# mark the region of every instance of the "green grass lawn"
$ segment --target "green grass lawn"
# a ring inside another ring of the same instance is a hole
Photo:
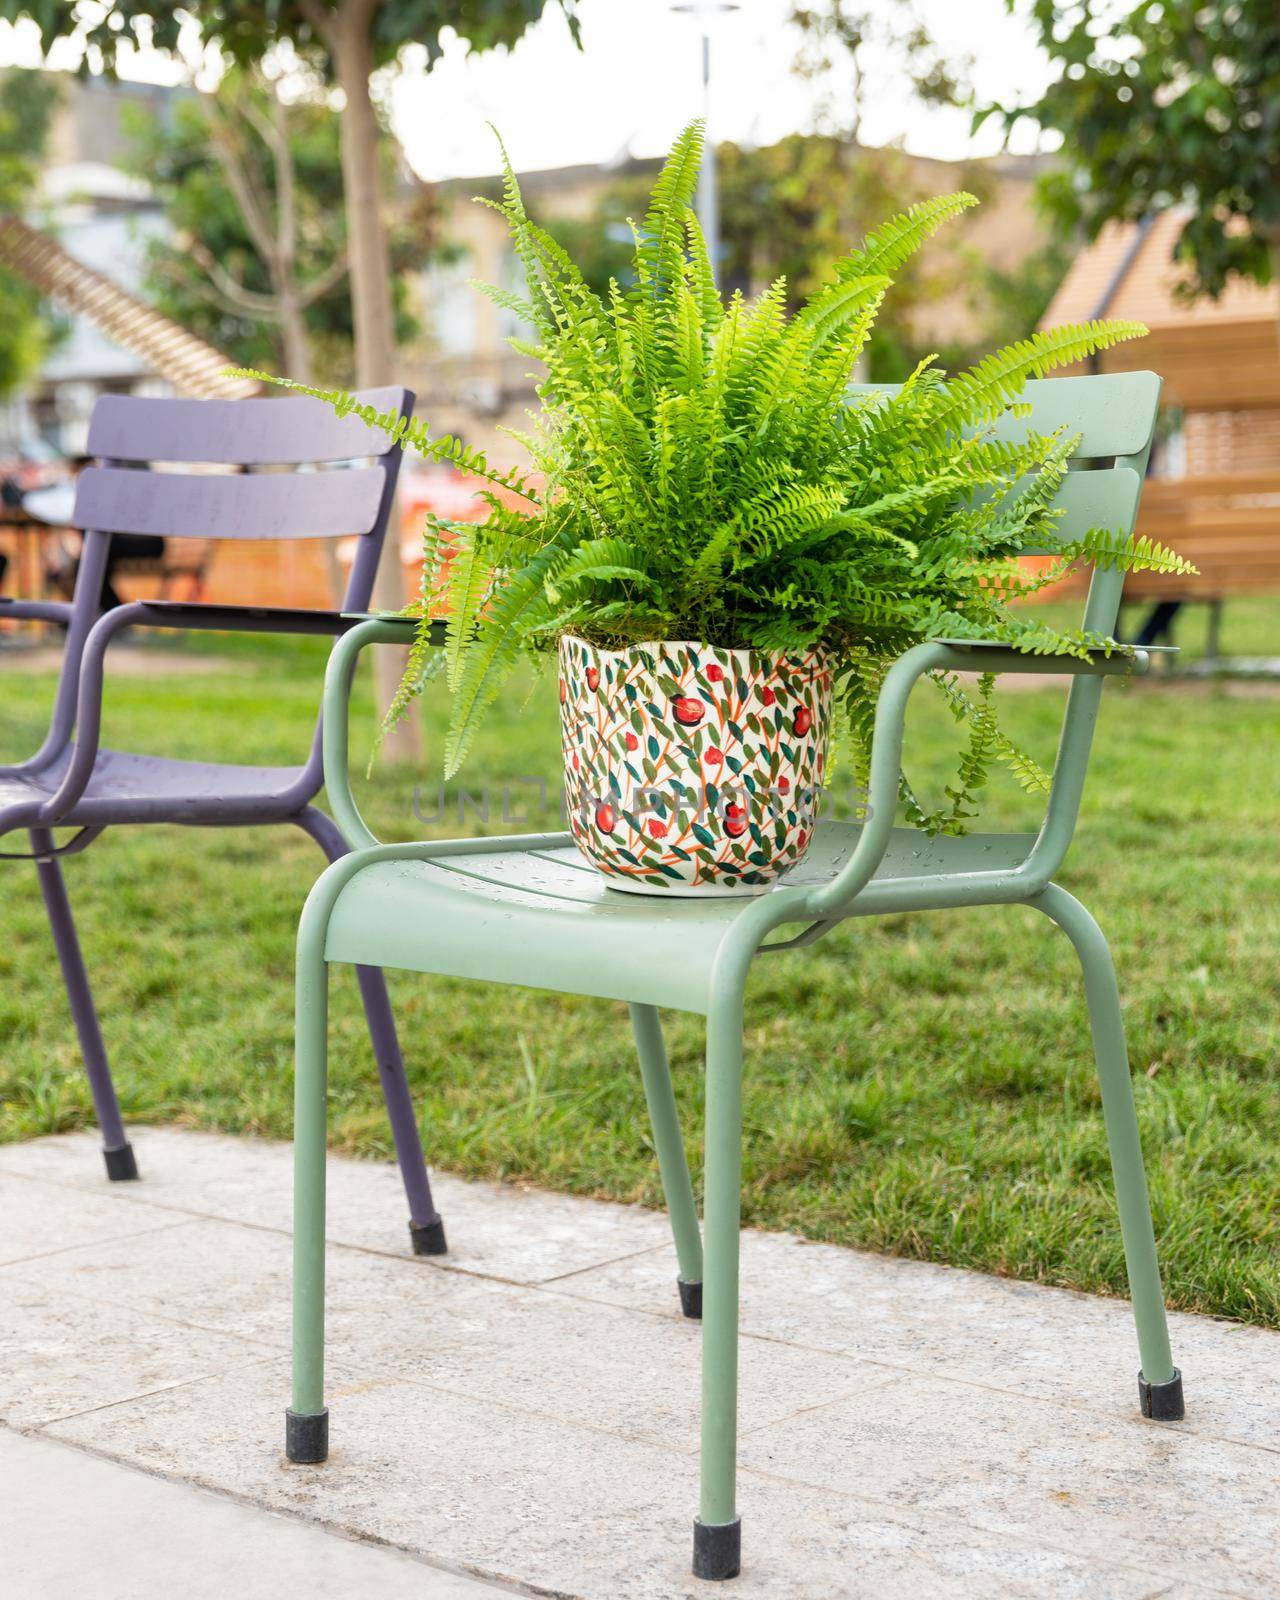
[[[758,962],[748,1001],[745,1218],[755,1225],[1091,1290],[1122,1292],[1125,1280],[1077,968],[1066,940],[1031,910],[1010,908],[850,924],[812,951]],[[1169,1298],[1176,1305],[1280,1326],[1280,1071],[1280,698],[1253,689],[1146,683],[1108,688],[1082,820],[1062,881],[1095,911],[1111,939],[1121,977]],[[112,832],[66,867],[127,1118],[287,1138],[290,1131],[291,969],[296,914],[321,862],[313,844],[294,832],[154,829]],[[519,991],[394,975],[393,994],[430,1160],[455,1171],[658,1205],[661,1195],[623,1006]],[[150,751],[274,762],[305,748],[324,658],[321,645],[205,641],[194,674],[167,673],[153,646],[133,650],[145,670],[114,682],[108,700],[107,741]],[[0,966],[0,1138],[12,1140],[91,1125],[91,1109],[32,869],[8,862]],[[465,779],[496,796],[488,824],[457,825],[455,787],[442,822],[415,819],[412,777],[383,772],[358,787],[372,824],[387,837],[501,830],[501,783],[542,774],[554,795],[559,750],[549,683],[515,694],[488,726]],[[351,973],[336,978],[332,1128],[337,1149],[385,1156],[390,1142]],[[0,657],[0,755],[18,760],[38,742],[53,683],[8,649]],[[668,1032],[678,1094],[692,1135],[700,1123],[700,1020],[673,1014]],[[1007,724],[1043,757],[1051,756],[1061,694],[1040,688],[1005,696]],[[1228,610],[1227,648],[1277,654],[1280,607],[1257,602]],[[945,779],[951,738],[942,716],[922,711],[913,728],[911,769],[926,788]],[[1010,787],[993,786],[984,826],[1034,826],[1034,804]],[[428,749],[439,749],[439,708],[428,714]],[[437,795],[425,778],[417,809],[431,815]],[[362,711],[371,720],[370,687],[360,680]],[[520,828],[556,825],[534,811]]]

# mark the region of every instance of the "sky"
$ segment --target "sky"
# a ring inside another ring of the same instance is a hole
[[[393,120],[411,166],[425,179],[480,175],[496,169],[490,121],[502,131],[517,169],[527,170],[656,154],[665,149],[685,122],[702,111],[700,25],[672,11],[669,0],[580,0],[583,50],[574,48],[561,12],[554,6],[512,51],[473,57],[455,40],[429,74],[412,50],[393,90]],[[761,144],[812,126],[818,99],[839,97],[839,81],[820,88],[791,71],[799,38],[786,24],[791,0],[745,0],[738,11],[712,22],[711,130],[715,138]],[[1004,0],[918,0],[918,7],[942,47],[957,55],[977,55],[972,79],[981,95],[999,99],[1033,94],[1049,74],[1023,20],[1009,14]],[[991,153],[1000,143],[994,126],[972,138],[966,112],[924,107],[913,101],[893,59],[870,60],[862,136],[868,144],[900,142],[913,153],[949,158]],[[25,25],[0,24],[0,64],[39,64],[34,32]],[[122,67],[122,76],[174,82],[181,73],[155,54],[135,53]],[[1035,148],[1034,129],[1017,128],[1011,148]],[[75,56],[64,50],[51,64],[71,66]]]

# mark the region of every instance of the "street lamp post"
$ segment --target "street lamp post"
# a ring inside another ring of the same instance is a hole
[[[696,201],[698,219],[706,244],[713,272],[718,278],[720,245],[718,197],[715,146],[711,128],[710,68],[711,60],[711,24],[713,18],[739,10],[741,5],[723,0],[686,0],[671,7],[673,12],[685,14],[700,24],[703,98],[703,115],[706,133]]]

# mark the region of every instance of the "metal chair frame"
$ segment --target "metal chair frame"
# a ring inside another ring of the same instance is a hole
[[[103,464],[85,469],[76,485],[75,524],[86,531],[72,602],[4,600],[0,616],[62,624],[66,640],[50,726],[38,751],[21,764],[0,767],[0,836],[25,830],[30,849],[0,852],[0,859],[35,861],[103,1139],[107,1174],[118,1181],[138,1177],[137,1163],[124,1126],[59,859],[82,851],[109,827],[155,823],[214,826],[289,824],[304,830],[333,862],[347,852],[339,828],[313,803],[324,781],[319,724],[305,763],[292,767],[250,767],[171,760],[103,749],[100,734],[109,645],[128,627],[337,635],[354,625],[344,613],[158,601],[134,602],[98,616],[98,601],[113,534],[127,532],[220,539],[278,539],[359,536],[344,603],[347,611],[362,612],[368,604],[391,513],[401,457],[400,449],[355,416],[341,420],[315,399],[199,401],[103,397],[91,417],[87,450]],[[444,1251],[443,1225],[434,1204],[382,972],[362,964],[359,981],[409,1207],[411,1241],[420,1255]],[[377,410],[410,415],[414,396],[396,387],[361,396]],[[156,462],[240,467],[232,474],[150,470]],[[53,829],[75,829],[71,838],[57,845]],[[311,466],[310,471],[253,470]]]
[[[694,1574],[727,1579],[740,1569],[740,1525],[736,1501],[737,1358],[744,990],[755,957],[807,946],[848,918],[950,908],[1022,904],[1040,911],[1065,932],[1081,959],[1140,1355],[1139,1400],[1144,1415],[1166,1421],[1183,1415],[1181,1378],[1172,1360],[1115,972],[1105,939],[1089,912],[1054,880],[1075,830],[1103,683],[1109,675],[1147,671],[1148,652],[1035,659],[996,643],[942,640],[917,645],[891,666],[879,698],[864,823],[818,823],[808,856],[769,891],[752,900],[667,900],[611,891],[563,833],[384,845],[364,824],[347,783],[347,698],[354,662],[367,645],[404,638],[405,624],[374,620],[351,631],[334,646],[325,691],[324,752],[329,795],[352,853],[326,870],[306,904],[298,939],[295,1175],[294,1381],[285,1439],[291,1460],[321,1462],[328,1451],[328,1417],[323,1393],[327,983],[329,965],[354,961],[611,998],[628,1002],[675,1241],[683,1310],[702,1319],[701,1499],[694,1540]],[[894,825],[909,697],[923,675],[939,671],[1072,675],[1047,809],[1038,833],[931,838]],[[1030,418],[1008,417],[999,430],[1008,438],[1029,426],[1079,435],[1078,462],[1057,495],[1066,537],[1096,526],[1133,529],[1155,418],[1160,382],[1152,373],[1040,381],[1029,386]],[[707,1017],[704,1218],[701,1230],[661,1034],[660,1006],[700,1012]],[[1124,583],[1121,571],[1099,568],[1092,575],[1084,618],[1087,628],[1111,635]]]

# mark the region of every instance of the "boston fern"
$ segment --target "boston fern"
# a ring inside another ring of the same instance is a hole
[[[1101,528],[1068,545],[1056,538],[1052,500],[1075,440],[1035,434],[1016,446],[993,439],[990,425],[1017,400],[1026,381],[1146,331],[1137,322],[1109,321],[1057,328],[1011,345],[952,378],[924,360],[893,397],[850,398],[849,388],[892,276],[941,224],[976,203],[964,192],[924,201],[883,225],[834,265],[829,281],[789,318],[781,279],[757,298],[721,300],[691,203],[701,158],[702,127],[695,122],[676,140],[635,237],[632,280],[599,298],[560,246],[528,217],[506,153],[502,199],[487,201],[506,217],[527,293],[477,285],[531,330],[512,344],[543,366],[540,416],[518,439],[532,460],[532,475],[500,473],[450,438],[411,444],[488,479],[489,517],[481,524],[430,522],[420,636],[388,721],[399,717],[433,671],[428,615],[447,616],[444,669],[453,704],[444,760],[450,774],[464,761],[481,720],[522,655],[550,651],[566,631],[607,649],[658,638],[773,651],[826,650],[832,662],[845,737],[859,771],[865,771],[879,686],[890,663],[914,643],[938,637],[994,640],[1025,651],[1079,656],[1113,641],[1052,627],[1009,603],[1053,581],[1080,559],[1131,569],[1187,570],[1170,550]],[[1026,785],[1042,783],[1040,771],[998,731],[986,678],[972,694],[952,676],[939,675],[939,686],[968,739],[945,809],[926,816],[903,783],[911,819],[930,830],[961,828],[992,762],[1006,761]],[[1057,551],[1050,569],[1032,577],[1015,561],[1022,550]]]

